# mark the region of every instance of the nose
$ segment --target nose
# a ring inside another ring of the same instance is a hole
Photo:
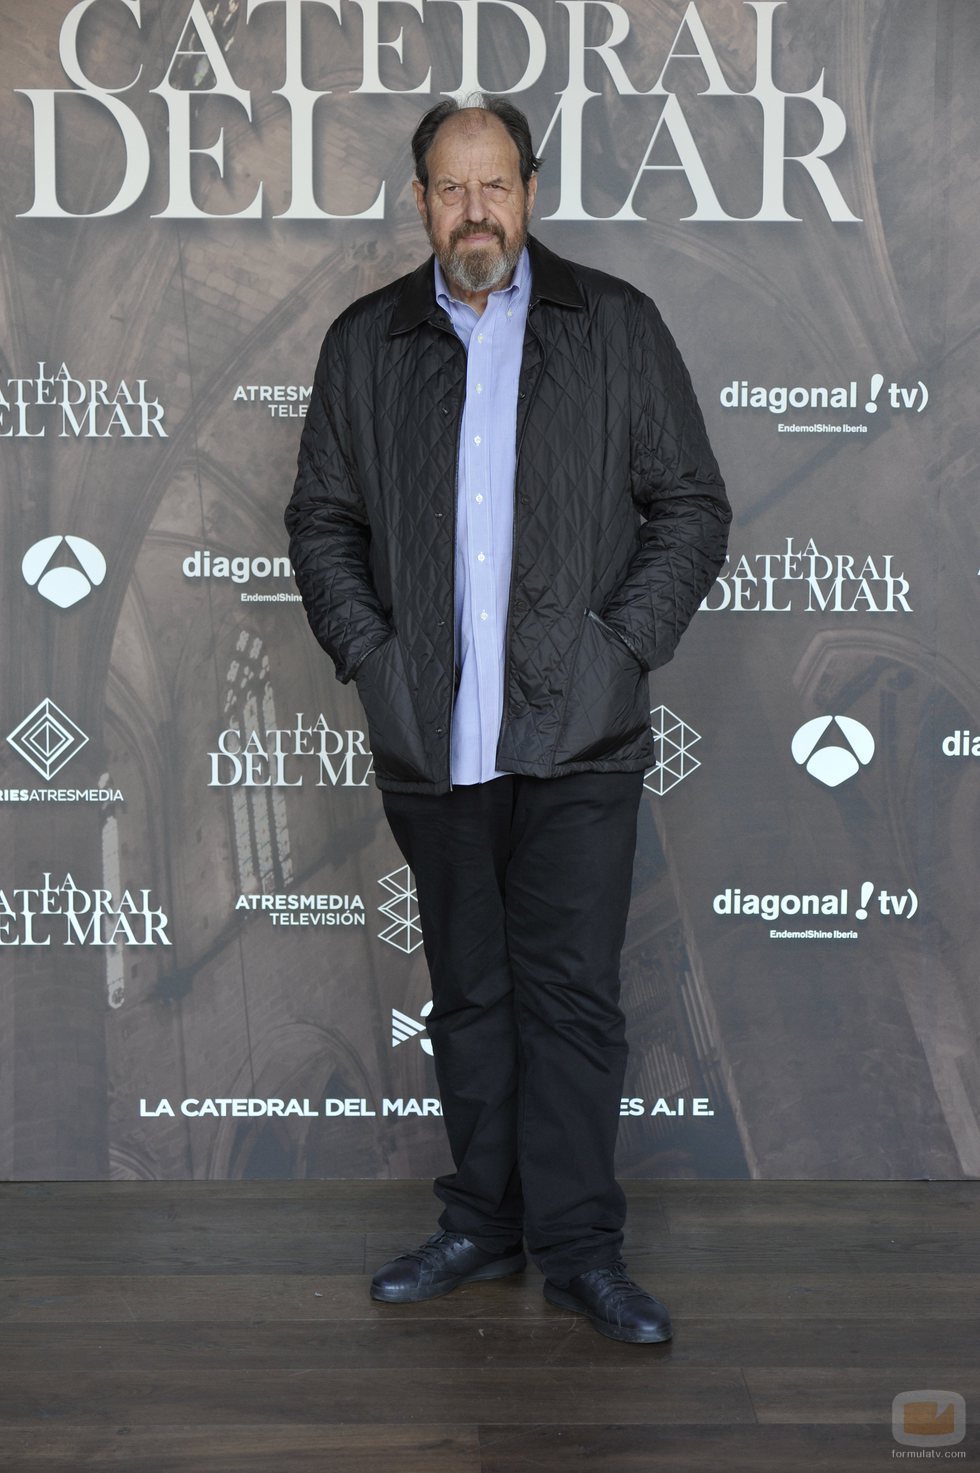
[[[475,223],[480,222],[485,218],[485,205],[480,181],[466,184],[464,215],[467,220]]]

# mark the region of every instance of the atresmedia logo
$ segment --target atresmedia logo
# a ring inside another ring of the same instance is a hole
[[[43,537],[28,549],[22,560],[22,573],[26,582],[48,601],[60,608],[67,609],[78,603],[105,580],[107,568],[105,558],[98,547],[86,539],[70,534]],[[55,558],[63,547],[62,559],[56,563]]]
[[[875,750],[875,741],[867,727],[853,718],[837,715],[823,715],[805,722],[794,734],[791,745],[792,756],[798,765],[803,766],[809,775],[827,787],[837,787],[852,777],[872,760]],[[825,736],[838,738],[820,745]]]

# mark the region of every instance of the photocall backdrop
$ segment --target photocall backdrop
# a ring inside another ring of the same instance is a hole
[[[350,300],[412,268],[429,254],[410,191],[414,123],[440,97],[481,88],[509,95],[527,112],[543,163],[533,230],[559,253],[627,277],[657,300],[687,360],[735,509],[730,560],[671,663],[649,683],[658,759],[646,778],[622,981],[631,1039],[618,1166],[626,1177],[949,1178],[980,1176],[978,937],[980,718],[976,447],[977,137],[967,104],[976,84],[980,10],[972,0],[624,0],[2,0],[2,191],[0,435],[3,473],[0,953],[0,1176],[13,1179],[424,1177],[450,1168],[425,1017],[430,1003],[413,883],[385,823],[355,685],[342,686],[310,633],[290,575],[282,521],[317,354],[325,329]]]

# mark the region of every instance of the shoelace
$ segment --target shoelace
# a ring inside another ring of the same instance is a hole
[[[439,1257],[440,1249],[447,1239],[454,1239],[462,1236],[445,1230],[425,1241],[419,1248],[405,1252],[399,1256],[406,1259],[414,1259],[426,1263]]]
[[[624,1261],[619,1260],[603,1269],[603,1273],[608,1276],[607,1283],[623,1288],[636,1293],[643,1293],[639,1286],[633,1281],[628,1272]]]
[[[612,1283],[622,1284],[623,1289],[640,1289],[640,1284],[634,1282],[626,1271],[626,1264],[619,1257],[614,1264],[610,1264],[607,1270]]]

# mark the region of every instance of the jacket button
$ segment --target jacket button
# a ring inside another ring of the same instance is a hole
[[[444,517],[444,512],[438,509],[435,513],[436,519],[440,519]]]
[[[444,734],[445,728],[441,726],[436,728],[436,734],[440,735]]]
[[[515,600],[514,608],[518,612],[524,612],[527,608],[527,603],[521,599]]]
[[[440,617],[437,621],[438,627],[445,627],[446,620]]]

